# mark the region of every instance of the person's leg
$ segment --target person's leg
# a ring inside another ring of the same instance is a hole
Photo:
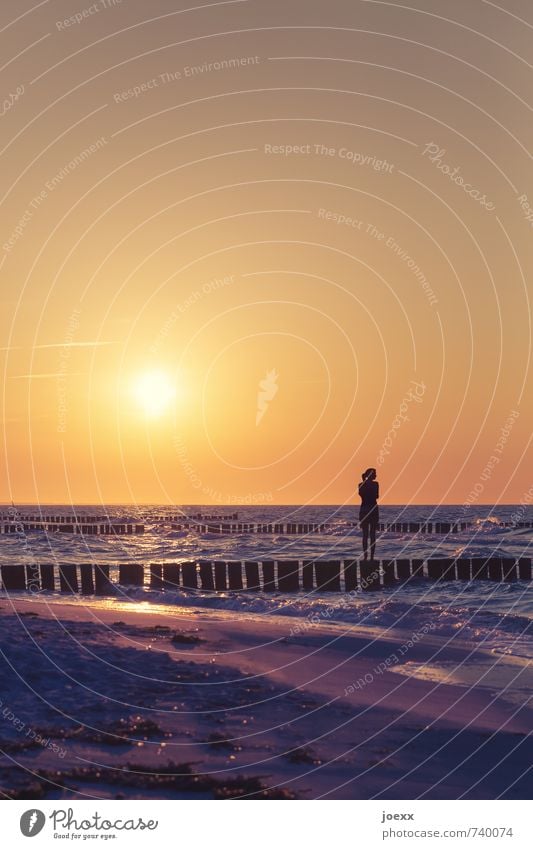
[[[361,522],[362,534],[363,557],[364,561],[368,559],[368,533],[369,527],[367,522]]]
[[[370,525],[370,546],[371,560],[375,560],[376,536],[376,523],[372,522]]]

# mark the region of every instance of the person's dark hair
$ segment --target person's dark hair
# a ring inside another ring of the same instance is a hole
[[[375,478],[377,473],[375,468],[368,468],[362,475],[363,480],[365,481],[370,478],[370,479],[374,479]]]

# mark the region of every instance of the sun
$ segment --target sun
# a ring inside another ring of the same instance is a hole
[[[152,419],[159,418],[169,410],[176,397],[176,388],[169,374],[159,369],[150,369],[141,373],[134,378],[132,385],[132,393],[135,400],[144,413],[146,417]]]

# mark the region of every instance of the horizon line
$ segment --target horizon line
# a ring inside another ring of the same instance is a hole
[[[58,506],[67,507],[71,506],[82,507],[111,506],[164,507],[215,507],[222,508],[257,507],[265,507],[269,506],[276,507],[340,507],[349,506],[360,507],[358,502],[347,502],[343,503],[335,502],[309,504],[282,502],[277,503],[273,502],[251,504],[246,502],[230,504],[206,503],[197,502],[191,503],[130,502],[126,501],[92,502],[64,502],[58,501],[24,502],[0,501],[0,507],[10,507],[14,503],[19,506]],[[436,503],[426,502],[396,503],[385,503],[380,501],[380,507],[407,507],[416,506],[447,507],[465,507],[464,503],[448,502]],[[510,501],[508,502],[478,502],[474,505],[468,505],[468,511],[472,507],[492,507],[521,506],[523,502]],[[533,504],[524,504],[523,506],[533,506]]]

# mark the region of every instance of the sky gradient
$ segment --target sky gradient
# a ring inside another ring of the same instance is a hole
[[[2,82],[0,299],[3,447],[0,457],[0,501],[51,503],[343,503],[352,500],[363,468],[376,465],[384,503],[519,503],[531,487],[531,279],[533,224],[531,81],[533,18],[526,2],[370,2],[250,0],[199,5],[180,2],[8,2],[1,5]]]

